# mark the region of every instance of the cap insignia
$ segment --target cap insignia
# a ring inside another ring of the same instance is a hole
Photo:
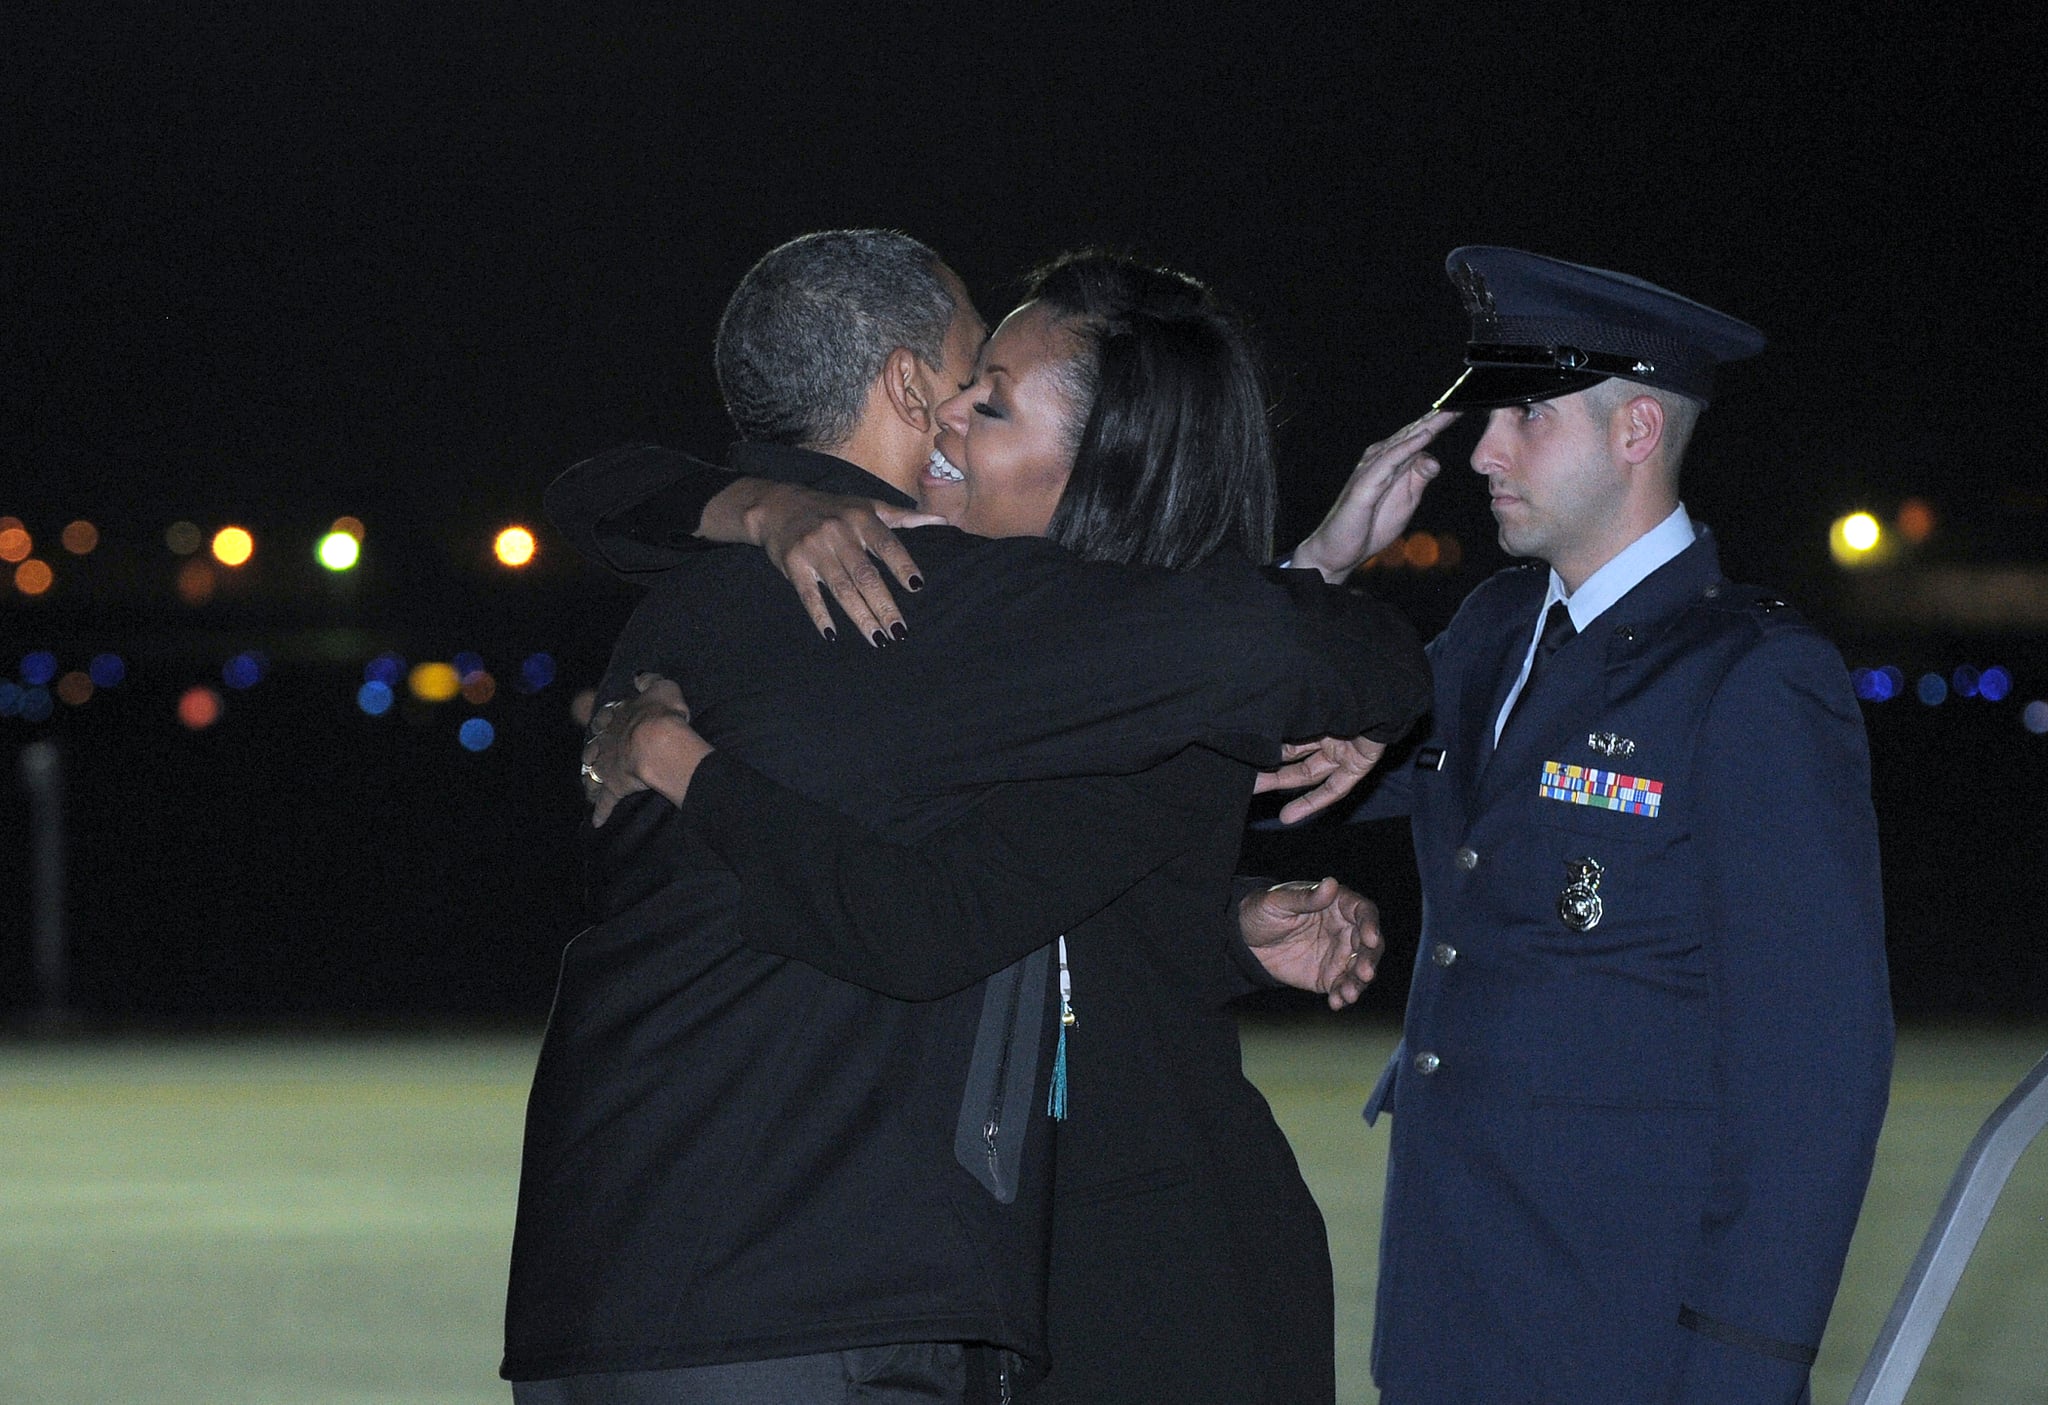
[[[1472,320],[1475,332],[1489,331],[1497,325],[1498,316],[1493,295],[1487,287],[1483,276],[1466,261],[1460,261],[1451,279],[1460,294],[1467,314]]]

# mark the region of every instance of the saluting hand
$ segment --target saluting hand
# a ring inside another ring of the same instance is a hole
[[[1436,436],[1459,416],[1454,410],[1428,413],[1388,438],[1368,446],[1320,525],[1291,553],[1291,565],[1319,570],[1330,582],[1341,582],[1362,562],[1394,543],[1412,518],[1424,490],[1440,471],[1440,461],[1425,451]]]

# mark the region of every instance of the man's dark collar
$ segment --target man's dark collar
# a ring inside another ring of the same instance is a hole
[[[735,474],[788,483],[834,493],[877,499],[897,507],[916,508],[916,500],[874,475],[844,459],[814,450],[757,441],[743,441],[732,446],[726,461]]]

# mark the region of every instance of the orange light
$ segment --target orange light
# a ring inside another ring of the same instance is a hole
[[[529,530],[520,526],[510,526],[498,533],[494,542],[494,554],[501,563],[509,567],[523,567],[532,560],[536,549],[535,538]]]
[[[453,666],[445,662],[429,662],[415,665],[408,674],[408,686],[413,695],[422,701],[436,703],[450,701],[460,690],[460,681]]]
[[[1435,537],[1426,532],[1417,532],[1407,537],[1402,546],[1402,553],[1407,564],[1418,570],[1426,570],[1435,566],[1440,558],[1440,549]]]
[[[24,529],[26,524],[20,519],[10,515],[0,517],[0,531]]]
[[[228,526],[216,533],[212,542],[212,553],[222,564],[231,567],[238,567],[244,564],[251,558],[254,548],[253,536],[246,530],[235,526]]]
[[[80,519],[67,524],[61,534],[61,541],[66,550],[76,555],[87,555],[99,545],[99,531],[91,521]]]
[[[0,561],[15,563],[25,560],[33,551],[33,539],[25,529],[18,525],[0,529]]]
[[[1909,542],[1916,545],[1923,543],[1934,531],[1936,524],[1936,515],[1930,504],[1918,497],[1911,497],[1902,502],[1897,515],[1896,524],[1901,535]]]
[[[45,562],[31,558],[17,566],[14,573],[14,584],[23,595],[40,596],[50,589],[54,581],[54,572]]]
[[[222,697],[213,689],[196,684],[182,694],[177,705],[177,719],[187,728],[195,731],[205,729],[218,721],[223,711]]]
[[[80,671],[71,671],[63,675],[56,684],[55,691],[59,699],[70,706],[81,706],[93,696],[95,686],[87,674]]]
[[[349,515],[344,515],[334,520],[329,529],[333,533],[340,533],[353,538],[360,544],[364,538],[365,528],[360,519]]]
[[[461,681],[460,691],[464,699],[472,705],[481,706],[491,701],[495,695],[496,687],[495,679],[487,672],[479,671],[469,675]]]
[[[179,568],[176,578],[176,590],[181,600],[188,606],[196,607],[207,603],[215,593],[217,582],[216,572],[210,563],[202,559],[194,558],[186,560]]]

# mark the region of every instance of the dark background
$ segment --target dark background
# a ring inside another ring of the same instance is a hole
[[[1441,261],[1457,243],[1504,243],[1641,274],[1758,323],[1772,348],[1729,374],[1689,462],[1688,507],[1717,530],[1730,573],[1779,588],[1842,641],[1851,665],[2006,665],[2017,683],[2007,701],[1869,705],[1900,1009],[2015,1014],[2048,1008],[2038,914],[2048,902],[2047,740],[2020,726],[2021,706],[2048,693],[2048,643],[2036,632],[1911,628],[1852,609],[1824,536],[1839,513],[1925,498],[1941,523],[1914,566],[2043,562],[2048,490],[2039,462],[2041,154],[2030,144],[2039,35],[2017,9],[1700,6],[1678,16],[1612,3],[1286,7],[1125,15],[697,5],[619,24],[536,9],[53,6],[12,22],[0,73],[7,135],[3,512],[25,520],[59,580],[33,601],[0,584],[0,680],[31,650],[124,653],[129,680],[39,724],[0,717],[0,1005],[29,1007],[26,804],[12,758],[38,735],[58,740],[66,761],[74,1006],[105,1019],[214,1019],[319,1014],[539,1014],[577,912],[574,688],[592,681],[634,594],[575,561],[539,522],[539,491],[564,464],[627,439],[717,451],[726,438],[707,353],[725,293],[765,248],[815,227],[894,225],[941,249],[994,320],[1033,261],[1086,242],[1143,250],[1207,278],[1249,315],[1269,356],[1283,455],[1286,542],[1312,523],[1362,445],[1416,414],[1454,375],[1463,328]],[[387,648],[419,661],[477,649],[503,681],[528,651],[551,651],[563,681],[483,707],[499,740],[479,755],[454,745],[463,704],[364,716],[351,701],[365,660]],[[1250,864],[1284,874],[1336,871],[1385,902],[1395,952],[1375,1001],[1394,1007],[1416,920],[1404,835],[1327,827],[1253,842]],[[1430,632],[1500,558],[1464,435],[1415,525],[1460,541],[1459,568],[1372,576]],[[178,603],[162,530],[175,518],[252,528],[258,556],[201,609]],[[206,732],[178,726],[175,698],[253,646],[273,668]],[[364,565],[338,579],[312,565],[312,540],[345,511],[367,523]],[[491,534],[513,520],[541,529],[540,558],[518,575],[491,564]],[[104,544],[82,559],[49,545],[73,516],[97,522]]]

